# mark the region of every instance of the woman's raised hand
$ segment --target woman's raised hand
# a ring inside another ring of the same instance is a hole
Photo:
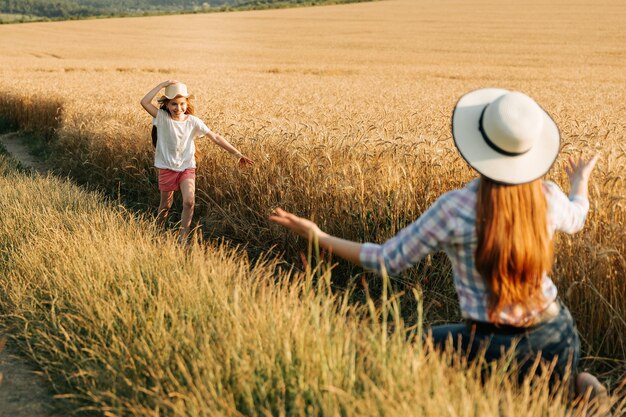
[[[566,167],[566,171],[571,183],[575,180],[588,180],[593,169],[594,168],[599,157],[599,154],[595,154],[591,159],[587,160],[583,159],[581,155],[577,161],[573,156],[569,158],[569,163]]]
[[[582,156],[577,158],[573,157],[570,157],[565,169],[570,181],[572,194],[588,197],[588,182],[591,174],[599,158],[599,154],[596,154],[588,160],[582,158]]]
[[[310,239],[321,237],[322,232],[317,225],[317,224],[307,219],[299,217],[280,208],[276,208],[273,215],[272,214],[268,219],[287,228],[293,232],[305,238]]]

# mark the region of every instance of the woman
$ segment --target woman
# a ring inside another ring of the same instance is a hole
[[[589,208],[587,181],[599,156],[586,160],[570,159],[567,171],[571,185],[569,199],[554,183],[541,180],[558,156],[560,137],[556,124],[538,104],[526,95],[501,89],[488,88],[473,91],[460,98],[453,112],[452,131],[456,146],[465,160],[480,174],[480,178],[469,183],[464,188],[446,193],[414,222],[382,245],[348,241],[326,234],[314,223],[277,208],[271,220],[306,238],[318,241],[320,246],[364,268],[393,275],[413,265],[429,253],[444,250],[452,262],[454,282],[465,323],[436,326],[431,329],[433,340],[439,347],[451,338],[471,358],[486,345],[486,360],[496,360],[516,342],[515,353],[522,374],[530,370],[540,351],[542,360],[555,363],[554,374],[563,377],[569,364],[575,371],[579,358],[580,344],[576,328],[568,309],[557,299],[557,289],[548,275],[552,265],[552,235],[556,230],[574,234],[582,228]],[[583,372],[576,378],[576,388],[580,395],[591,389],[591,395],[606,395],[606,391],[594,376]]]

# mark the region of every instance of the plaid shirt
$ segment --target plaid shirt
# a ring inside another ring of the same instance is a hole
[[[444,250],[452,263],[454,284],[457,292],[463,317],[484,322],[488,322],[488,291],[486,283],[475,268],[474,255],[477,245],[476,230],[476,203],[479,180],[474,180],[461,189],[451,191],[443,195],[424,213],[414,222],[382,245],[367,243],[363,245],[360,254],[361,263],[365,268],[381,273],[383,264],[386,272],[391,275],[395,275],[415,264],[429,253]],[[586,198],[574,195],[568,198],[554,182],[544,181],[544,189],[548,204],[548,223],[551,235],[557,230],[572,234],[582,229],[590,205]],[[539,308],[530,311],[522,306],[511,306],[500,313],[499,321],[503,324],[522,325],[537,315],[556,298],[557,290],[551,279],[544,274],[542,285],[545,304]]]

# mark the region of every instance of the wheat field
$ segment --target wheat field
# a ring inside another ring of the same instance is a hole
[[[349,5],[219,14],[42,23],[0,26],[1,74],[0,117],[5,124],[43,136],[50,153],[49,162],[60,173],[98,188],[142,212],[153,213],[159,204],[149,136],[150,118],[138,105],[145,92],[164,79],[184,80],[196,97],[197,115],[257,162],[253,169],[240,171],[231,158],[212,144],[199,142],[197,223],[205,237],[227,238],[230,246],[240,244],[252,256],[267,256],[287,268],[304,269],[297,256],[307,245],[267,222],[267,215],[278,205],[316,220],[328,231],[347,238],[381,242],[412,221],[442,193],[465,183],[474,176],[454,150],[450,129],[451,112],[459,96],[470,89],[493,86],[522,91],[532,96],[553,116],[562,133],[562,153],[548,176],[568,190],[563,165],[569,155],[602,152],[591,186],[591,209],[585,229],[577,235],[558,237],[553,275],[561,297],[572,311],[583,339],[584,366],[593,369],[614,389],[626,377],[626,241],[624,116],[626,112],[626,6],[619,0],[566,2],[553,0],[504,3],[493,0],[460,1],[393,0]],[[413,288],[423,292],[423,320],[428,324],[459,319],[448,261],[435,255],[391,283],[394,288],[407,294],[401,315],[411,326],[421,321],[411,300]],[[356,287],[354,298],[363,299],[364,278],[379,296],[385,288],[380,280],[340,265],[330,279],[338,287]]]
[[[349,293],[338,295],[329,290],[330,270],[325,267],[287,274],[277,260],[263,259],[251,264],[243,252],[199,241],[184,249],[178,244],[175,234],[157,231],[152,220],[106,202],[101,194],[90,193],[60,178],[23,175],[0,154],[0,208],[4,215],[0,219],[2,324],[41,367],[56,390],[61,415],[147,416],[469,416],[582,417],[598,415],[605,411],[593,403],[578,407],[570,406],[567,385],[550,390],[547,377],[529,379],[520,385],[509,357],[489,365],[492,374],[481,383],[482,361],[469,365],[451,350],[439,352],[422,340],[422,327],[404,324],[398,296],[385,290],[379,304],[372,299],[360,307],[352,304]],[[625,386],[620,386],[610,399],[615,413],[626,412]],[[420,317],[422,295],[415,292]]]

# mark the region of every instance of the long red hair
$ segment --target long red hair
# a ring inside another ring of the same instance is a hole
[[[541,180],[536,180],[527,184],[511,185],[497,183],[485,177],[481,177],[478,193],[476,212],[478,242],[475,257],[476,269],[486,281],[490,293],[489,308],[489,322],[500,323],[499,314],[506,307],[522,307],[525,311],[540,306],[543,300],[541,289],[542,277],[551,270],[553,259],[553,247],[547,224],[547,204]]]

